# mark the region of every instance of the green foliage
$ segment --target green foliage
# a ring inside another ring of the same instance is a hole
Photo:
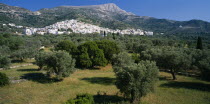
[[[105,66],[107,63],[107,61],[102,50],[98,48],[97,44],[94,42],[87,42],[83,44],[78,47],[79,52],[78,61],[79,65],[82,67],[89,68],[87,67],[100,66]]]
[[[200,61],[199,62],[199,66],[201,70],[202,78],[206,80],[210,81],[210,57],[203,59]]]
[[[155,62],[146,61],[142,61],[138,64],[134,64],[130,66],[118,67],[118,68],[116,67],[118,71],[114,73],[116,73],[116,84],[117,88],[119,88],[121,92],[125,94],[125,96],[129,97],[131,98],[131,102],[136,103],[140,101],[140,98],[144,96],[148,93],[154,91],[154,87],[155,83],[158,79],[158,74],[159,72]]]
[[[176,79],[176,73],[180,71],[189,69],[191,67],[192,63],[192,57],[191,55],[187,53],[187,51],[174,48],[166,47],[159,49],[153,48],[142,52],[141,55],[141,59],[146,60],[156,61],[158,66],[161,68],[168,69],[170,69],[170,71],[174,80]]]
[[[132,55],[132,59],[136,62],[134,63],[138,63],[142,60],[140,60],[140,55],[135,53],[133,53]]]
[[[206,80],[210,81],[210,76],[209,78],[210,74],[210,52],[208,51],[202,51],[202,54],[198,55],[200,56],[197,60],[198,64],[197,62],[197,65],[201,72],[201,77],[205,80]]]
[[[9,85],[9,79],[6,74],[0,72],[0,87],[4,86]]]
[[[47,71],[49,75],[55,75],[57,79],[61,79],[65,77],[67,77],[74,72],[75,68],[74,69],[75,65],[75,59],[73,59],[71,55],[68,55],[70,54],[64,51],[59,51],[57,52],[40,52],[40,53],[36,55],[35,60],[36,58],[36,63],[39,67],[40,70],[43,69],[44,66],[48,67],[44,69],[48,70]]]
[[[9,68],[10,64],[11,64],[11,60],[6,56],[4,56],[0,55],[0,68],[4,68],[5,69]]]
[[[33,48],[22,48],[24,49],[20,49],[18,50],[13,52],[11,56],[13,58],[20,59],[22,61],[25,59],[30,58],[34,58],[38,51],[39,50],[37,50]]]
[[[96,41],[96,43],[98,46],[98,48],[103,50],[105,57],[108,61],[111,61],[113,54],[118,54],[120,51],[120,49],[114,41],[107,40],[103,40],[101,41]]]
[[[94,104],[94,99],[92,95],[88,94],[81,94],[77,95],[78,96],[74,99],[71,99],[66,102],[65,104]]]
[[[9,47],[4,45],[2,46],[0,46],[0,54],[4,56],[6,55],[10,55],[11,53],[11,51]]]
[[[23,42],[22,38],[21,38],[17,36],[13,36],[10,34],[4,33],[6,34],[0,34],[0,45],[4,45],[7,46],[12,50],[18,50],[19,49],[22,44],[23,46]]]
[[[72,42],[68,40],[66,40],[59,42],[55,47],[56,50],[64,50],[68,52],[73,55],[77,52],[77,48],[75,44]]]
[[[62,79],[63,77],[67,77],[72,73],[74,72],[75,68],[74,69],[75,64],[75,60],[72,57],[72,56],[67,53],[62,51],[57,51],[59,52],[54,52],[48,57],[47,62],[47,68],[48,66],[47,71],[51,74],[55,74],[57,78],[58,79]]]
[[[112,63],[113,67],[121,67],[130,66],[134,64],[134,60],[130,57],[128,53],[124,52],[122,52],[118,54],[114,54],[112,59]],[[119,70],[116,68],[114,68],[114,71],[116,72]]]
[[[80,67],[87,67],[88,68],[92,66],[92,61],[91,61],[87,52],[83,52],[85,53],[81,53],[78,58],[79,58],[79,63],[78,64],[82,66]]]
[[[47,63],[47,62],[51,54],[50,52],[40,52],[35,56],[36,64],[38,67],[39,65],[39,70],[42,70],[45,65],[46,67]]]

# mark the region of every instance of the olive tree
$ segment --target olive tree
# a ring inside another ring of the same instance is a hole
[[[141,97],[145,96],[147,93],[152,92],[154,91],[154,87],[155,83],[158,79],[158,67],[157,67],[155,62],[147,61],[142,61],[138,64],[135,64],[126,66],[118,67],[114,67],[118,69],[114,69],[119,71],[117,71],[115,72],[116,76],[116,85],[120,90],[120,92],[124,93],[125,96],[131,98],[131,102],[133,103],[137,103],[140,101]]]
[[[35,56],[36,64],[38,67],[39,65],[39,70],[42,70],[44,66],[48,65],[47,64],[47,63],[49,56],[53,53],[49,52],[40,52]]]
[[[75,58],[74,60],[70,54],[69,56],[69,53],[62,51],[57,51],[59,52],[54,52],[48,57],[46,62],[47,68],[47,70],[50,75],[52,74],[56,75],[57,79],[61,79],[65,77],[67,77],[72,73],[74,72],[75,68],[74,69],[75,63]]]
[[[112,64],[115,72],[116,72],[120,69],[116,68],[114,67],[121,67],[128,66],[134,64],[134,59],[133,61],[132,57],[130,57],[128,53],[124,52],[122,52],[118,54],[114,54],[112,60]]]
[[[186,70],[190,67],[192,62],[191,57],[181,51],[168,50],[163,52],[164,53],[162,59],[163,57],[163,61],[164,63],[162,65],[163,68],[169,69],[171,74],[172,74],[173,80],[174,80],[178,79],[176,78],[176,74],[177,72],[182,70]]]
[[[170,70],[170,72],[172,76],[173,80],[176,80],[176,73],[180,71],[186,70],[190,68],[192,64],[192,55],[189,54],[188,55],[186,50],[170,48],[171,47],[166,47],[162,48],[154,48],[141,52],[141,59],[146,60],[155,61],[157,63],[158,67],[162,68],[168,70],[166,69]]]

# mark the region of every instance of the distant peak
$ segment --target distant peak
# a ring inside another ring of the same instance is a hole
[[[107,4],[93,5],[79,6],[61,6],[59,7],[70,8],[89,8],[102,11],[109,12],[113,12],[129,15],[134,15],[134,14],[127,12],[124,10],[123,10],[115,4],[113,3],[107,3]]]
[[[126,12],[127,11],[123,10],[115,4],[113,3],[108,3],[108,4],[94,5],[91,7],[97,7],[101,10],[107,11],[120,13],[130,15],[134,15],[134,14]]]
[[[103,5],[114,6],[118,6],[116,4],[112,3],[108,3],[106,4],[100,4]]]
[[[118,6],[112,3],[110,3],[106,4],[98,5],[99,8],[105,10],[114,12],[117,11],[121,10]]]

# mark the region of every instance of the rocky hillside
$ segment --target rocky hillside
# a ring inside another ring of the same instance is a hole
[[[33,27],[42,27],[50,25],[60,21],[75,19],[103,27],[107,27],[113,29],[139,28],[144,30],[157,32],[162,33],[187,32],[193,32],[191,33],[198,32],[210,32],[210,23],[203,21],[199,20],[183,21],[184,22],[162,19],[158,19],[150,17],[144,16],[138,16],[134,14],[124,11],[114,4],[110,3],[110,4],[97,5],[87,6],[62,6],[54,8],[45,8],[35,12],[30,11],[26,9],[18,7],[10,6],[4,4],[0,4],[0,23],[14,23],[18,25],[21,25]]]

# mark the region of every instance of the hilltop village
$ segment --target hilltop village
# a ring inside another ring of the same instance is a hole
[[[24,34],[26,35],[41,34],[39,35],[50,34],[57,34],[55,35],[64,34],[69,34],[73,32],[74,33],[88,34],[89,33],[104,33],[102,32],[111,33],[118,33],[123,35],[126,34],[131,35],[129,34],[138,35],[153,35],[153,32],[148,31],[144,31],[140,29],[132,29],[118,30],[120,29],[115,30],[107,28],[101,27],[95,25],[89,24],[75,20],[71,19],[73,20],[69,20],[58,22],[52,25],[44,27],[45,28],[40,28],[26,27],[24,30]]]

